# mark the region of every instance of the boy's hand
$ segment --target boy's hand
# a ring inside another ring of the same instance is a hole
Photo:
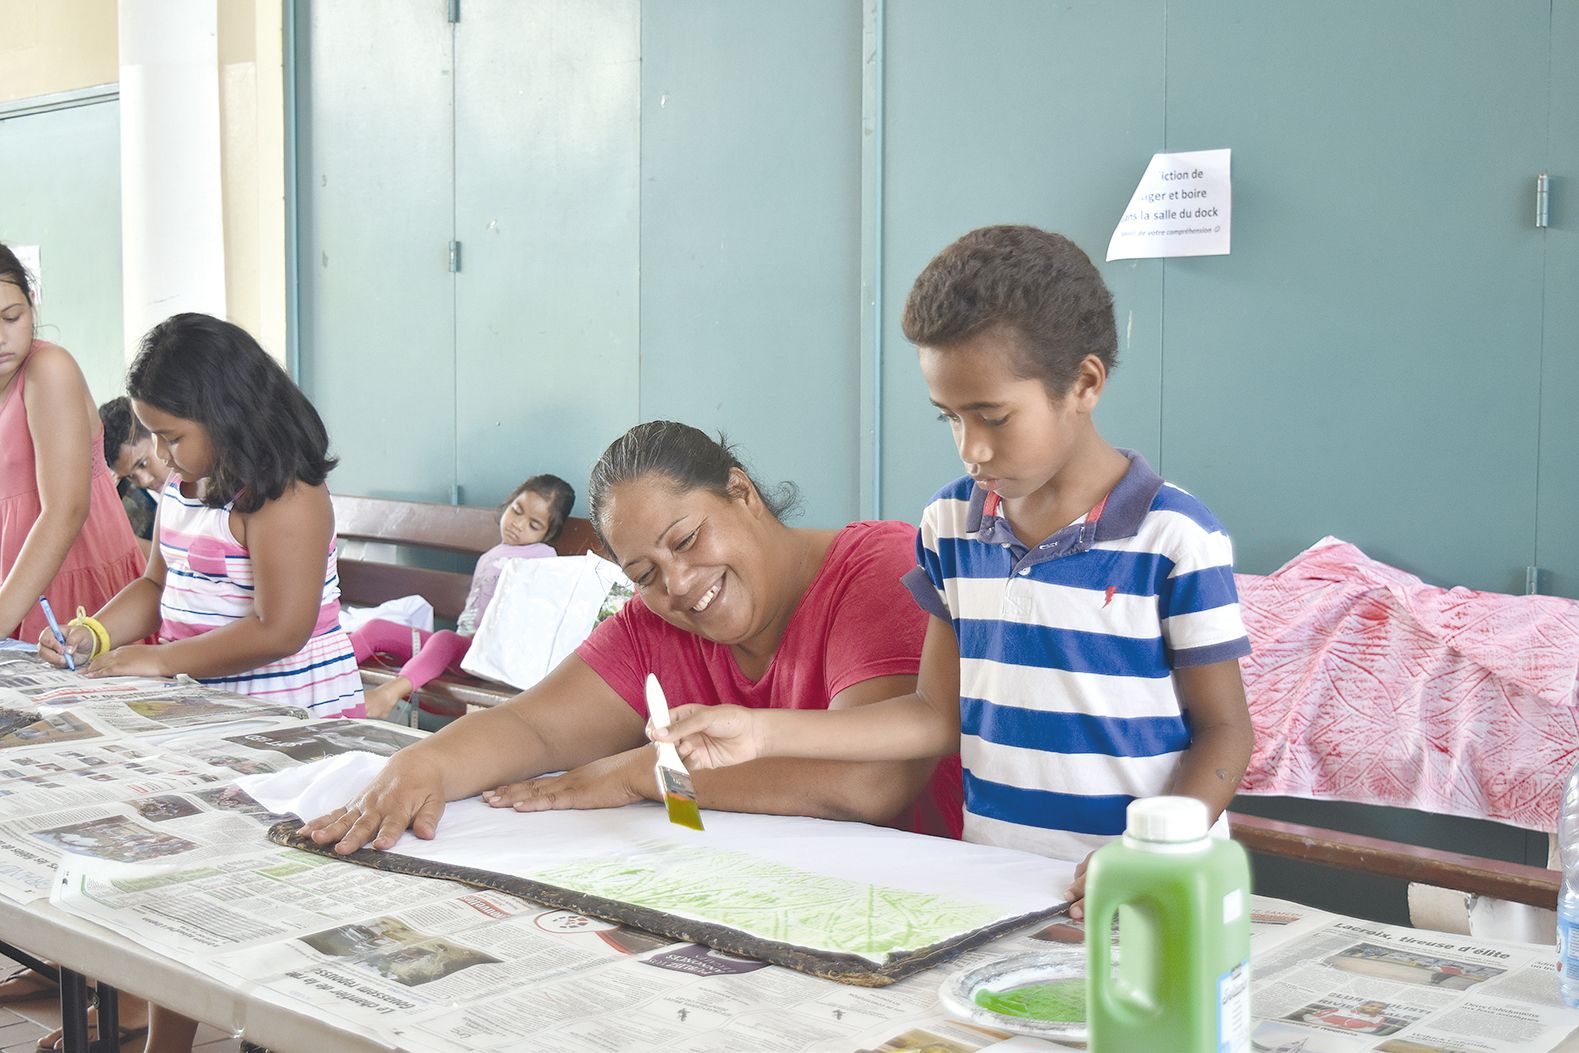
[[[728,766],[756,759],[764,754],[760,725],[755,711],[736,705],[707,705],[687,704],[672,709],[670,727],[660,730],[649,721],[646,730],[648,737],[656,742],[672,742],[688,768],[695,770]]]
[[[62,627],[68,647],[79,670],[87,664],[95,643],[93,632],[84,625],[69,625]],[[50,629],[46,629],[40,634],[38,655],[53,666],[64,668],[66,664],[62,648]]]
[[[1081,921],[1084,917],[1083,901],[1087,870],[1093,853],[1089,853],[1076,868],[1073,882],[1065,894],[1071,902],[1068,912],[1071,919]]]

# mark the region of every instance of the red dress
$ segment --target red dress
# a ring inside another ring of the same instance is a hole
[[[45,594],[62,624],[74,616],[79,605],[92,614],[143,571],[144,561],[102,455],[102,426],[95,416],[95,433],[88,449],[90,506],[85,522]],[[11,390],[0,404],[0,581],[8,576],[42,507],[36,481],[35,452],[23,397],[27,366],[25,359]],[[35,603],[14,634],[19,640],[36,641],[48,623]],[[46,344],[36,340],[28,352],[28,359]]]

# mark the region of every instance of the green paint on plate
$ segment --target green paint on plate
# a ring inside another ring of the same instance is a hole
[[[975,992],[974,1000],[977,1005],[1005,1016],[1053,1022],[1082,1023],[1086,1018],[1086,985],[1083,976],[1028,984],[1003,991],[981,989]]]

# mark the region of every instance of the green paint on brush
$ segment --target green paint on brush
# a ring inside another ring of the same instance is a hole
[[[1086,1020],[1086,984],[1083,976],[1028,984],[1003,991],[979,990],[974,995],[974,1002],[981,1007],[1004,1016],[1052,1022],[1080,1023]]]
[[[665,801],[668,817],[671,823],[699,831],[704,829],[696,801],[672,794],[665,794]]]

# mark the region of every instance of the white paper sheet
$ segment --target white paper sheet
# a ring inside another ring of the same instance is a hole
[[[1231,149],[1154,154],[1110,240],[1106,260],[1222,255],[1229,254],[1232,210]]]
[[[404,855],[511,875],[644,906],[676,916],[723,925],[763,938],[880,962],[895,953],[921,949],[945,938],[1062,905],[1074,864],[1016,851],[948,840],[855,823],[704,810],[705,834],[671,825],[655,802],[603,810],[520,813],[469,800],[448,805],[435,840],[423,841],[408,832],[391,851]],[[349,801],[381,768],[385,759],[365,754],[345,754],[274,775],[248,776],[238,784],[268,809],[310,817],[329,813]],[[857,919],[833,909],[829,896],[851,894],[853,885],[870,898]],[[874,933],[864,920],[879,915],[892,924]]]

